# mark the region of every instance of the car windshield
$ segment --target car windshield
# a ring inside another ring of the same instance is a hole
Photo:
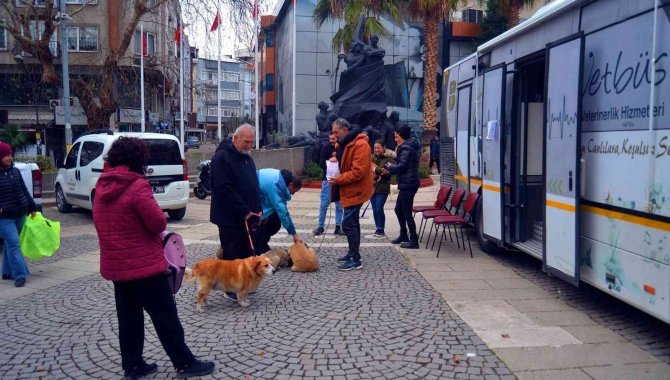
[[[178,142],[168,139],[144,139],[149,148],[150,157],[148,165],[181,165],[182,161]]]

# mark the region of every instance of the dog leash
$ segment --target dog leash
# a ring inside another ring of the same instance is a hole
[[[252,237],[251,237],[248,219],[245,218],[244,223],[245,221],[245,226],[248,237],[248,238],[252,252],[254,256],[258,256],[254,246]],[[262,215],[262,213],[255,213],[251,212],[252,216],[256,216],[260,219]]]
[[[325,238],[326,232],[329,228],[332,216],[332,209],[329,204],[328,211],[328,216],[325,228],[321,238],[318,246],[315,250],[315,254],[319,252],[323,244]],[[333,205],[334,208],[337,205]]]

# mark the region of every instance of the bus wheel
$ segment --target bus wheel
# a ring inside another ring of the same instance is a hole
[[[475,222],[477,238],[479,245],[481,250],[488,254],[497,254],[501,251],[497,244],[484,236],[483,229],[483,208],[481,197],[477,204],[476,218]]]

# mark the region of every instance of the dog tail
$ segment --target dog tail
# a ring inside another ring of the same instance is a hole
[[[197,277],[197,275],[192,268],[187,267],[185,268],[184,277],[184,281],[188,283],[191,282],[193,282]]]

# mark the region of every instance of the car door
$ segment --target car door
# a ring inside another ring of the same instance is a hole
[[[68,203],[75,205],[79,205],[78,194],[79,196],[78,189],[78,159],[81,146],[81,142],[76,142],[69,151],[66,157],[63,169],[64,173],[62,186]]]
[[[97,141],[85,141],[82,146],[81,151],[79,156],[78,189],[79,198],[86,208],[92,208],[92,196],[97,180],[103,171],[103,165],[101,157],[104,149],[104,143]]]

